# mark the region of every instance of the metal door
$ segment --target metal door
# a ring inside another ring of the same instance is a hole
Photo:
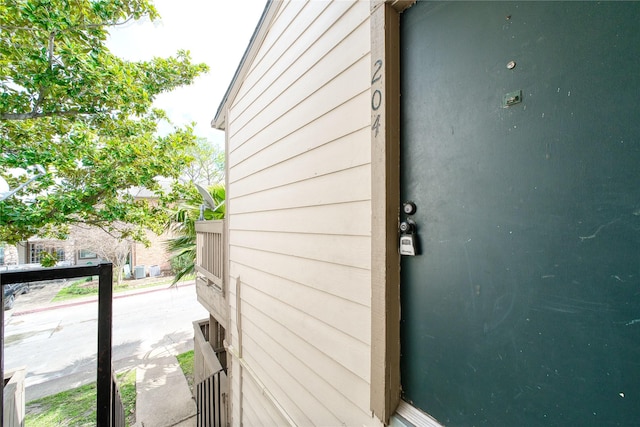
[[[403,13],[401,20],[401,137],[402,199],[415,202],[421,255],[402,258],[401,367],[403,398],[447,425],[530,426],[640,425],[640,107],[640,2],[455,2],[419,2]]]

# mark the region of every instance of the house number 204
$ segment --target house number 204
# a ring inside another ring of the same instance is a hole
[[[373,113],[373,122],[371,126],[372,131],[375,131],[374,136],[377,137],[379,132],[380,124],[380,114],[377,112],[381,106],[383,97],[382,92],[382,60],[378,59],[374,63],[371,83],[372,87],[371,106]]]

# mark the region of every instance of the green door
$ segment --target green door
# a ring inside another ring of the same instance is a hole
[[[535,426],[640,425],[640,2],[424,2],[420,1],[404,12],[401,19],[402,200],[415,202],[421,255],[402,257],[401,369],[403,398],[448,426]]]

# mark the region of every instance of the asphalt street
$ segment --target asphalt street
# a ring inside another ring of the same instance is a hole
[[[60,306],[54,306],[37,293],[52,293],[51,289],[33,289],[30,294],[18,297],[14,309],[5,313],[5,339],[4,358],[5,370],[26,366],[26,385],[27,401],[86,383],[95,380],[97,363],[97,300],[71,301]],[[166,284],[125,294],[115,294],[113,305],[113,352],[112,359],[116,370],[139,365],[150,356],[164,353],[175,354],[193,348],[193,322],[208,317],[208,312],[197,302],[194,284],[190,283],[170,288]]]

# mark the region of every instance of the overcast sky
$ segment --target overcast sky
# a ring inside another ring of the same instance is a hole
[[[190,50],[193,62],[205,62],[210,68],[209,73],[197,79],[194,84],[160,96],[155,105],[165,110],[175,124],[197,123],[196,134],[222,146],[224,145],[224,134],[211,128],[210,123],[213,118],[249,42],[266,4],[266,0],[155,0],[153,2],[161,16],[161,20],[130,23],[111,32],[109,46],[114,54],[132,60],[143,60],[158,56],[166,57],[174,54],[180,49]]]

